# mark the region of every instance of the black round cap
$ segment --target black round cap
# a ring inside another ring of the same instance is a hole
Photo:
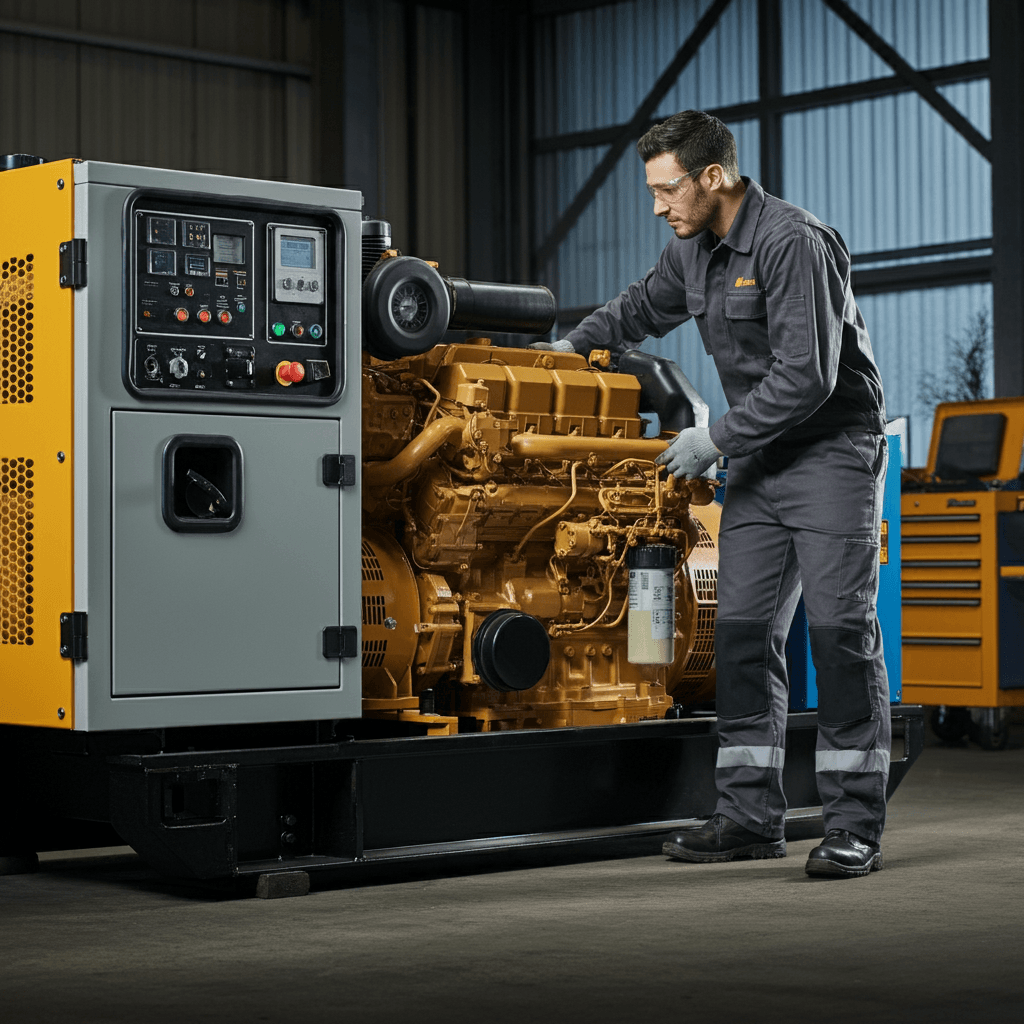
[[[38,165],[46,162],[44,158],[35,155],[20,153],[8,154],[0,156],[0,171],[16,169],[24,167]]]
[[[672,545],[650,544],[631,548],[627,554],[627,565],[629,569],[674,569],[679,555],[678,549]]]
[[[485,682],[499,692],[523,691],[535,686],[546,673],[550,659],[550,643],[546,629],[538,619],[523,612],[512,609],[502,609],[489,614],[475,634],[472,647],[474,667]]]
[[[365,236],[386,237],[390,240],[392,228],[390,222],[384,220],[367,218],[361,222],[361,234]]]
[[[424,353],[441,342],[448,328],[451,311],[451,301],[449,291],[437,270],[418,258],[401,256],[378,262],[363,284],[363,322],[364,346],[370,354],[384,360],[395,360]]]

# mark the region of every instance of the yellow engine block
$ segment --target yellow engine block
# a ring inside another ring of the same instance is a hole
[[[422,355],[385,363],[367,356],[363,368],[363,686],[365,715],[420,719],[423,708],[433,708],[449,730],[488,730],[623,723],[664,716],[673,703],[696,704],[714,695],[713,635],[717,602],[717,536],[720,510],[710,481],[674,481],[654,461],[667,442],[642,436],[637,378],[600,369],[574,354],[491,347],[485,338],[472,343],[437,347]],[[651,543],[675,545],[681,556],[674,576],[676,617],[674,660],[668,665],[631,664],[627,659],[628,579],[625,556],[632,546]],[[523,613],[544,624],[551,657],[540,681],[525,689],[496,689],[474,662],[473,638],[487,617],[506,608]]]

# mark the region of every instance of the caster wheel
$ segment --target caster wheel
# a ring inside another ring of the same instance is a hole
[[[1007,747],[1009,735],[1009,716],[1007,708],[976,708],[970,710],[970,726],[969,733],[970,739],[986,750],[994,751],[1003,750]]]
[[[942,705],[932,709],[930,717],[930,726],[935,735],[945,743],[957,743],[967,735],[972,724],[970,712],[966,708],[946,706]]]

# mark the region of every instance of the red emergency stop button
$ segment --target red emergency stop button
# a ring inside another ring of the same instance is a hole
[[[201,309],[197,315],[198,320],[203,323],[208,323],[211,319],[211,312],[207,309]]]
[[[291,362],[284,360],[277,364],[275,372],[276,378],[279,383],[285,386],[289,386],[293,383],[299,383],[305,378],[305,366],[300,362]]]
[[[183,322],[187,321],[189,317],[189,313],[187,309],[183,307],[178,307],[173,314],[174,318],[179,322]]]

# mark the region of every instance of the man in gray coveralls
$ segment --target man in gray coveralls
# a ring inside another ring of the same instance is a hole
[[[819,691],[816,771],[827,833],[805,867],[809,875],[858,876],[880,869],[891,732],[888,685],[876,612],[882,492],[887,456],[883,391],[865,325],[850,288],[850,255],[840,235],[807,212],[766,194],[756,182],[739,175],[734,137],[720,120],[703,112],[685,111],[650,129],[638,143],[656,215],[665,218],[675,233],[652,270],[551,347],[586,353],[597,347],[619,352],[695,318],[705,348],[714,358],[731,409],[709,428],[684,428],[659,459],[677,479],[700,476],[723,454],[730,458],[721,527],[716,654],[719,740],[716,777],[720,795],[715,815],[704,825],[675,832],[663,848],[670,858],[700,862],[785,856],[783,769],[788,698],[785,643],[802,588]]]

